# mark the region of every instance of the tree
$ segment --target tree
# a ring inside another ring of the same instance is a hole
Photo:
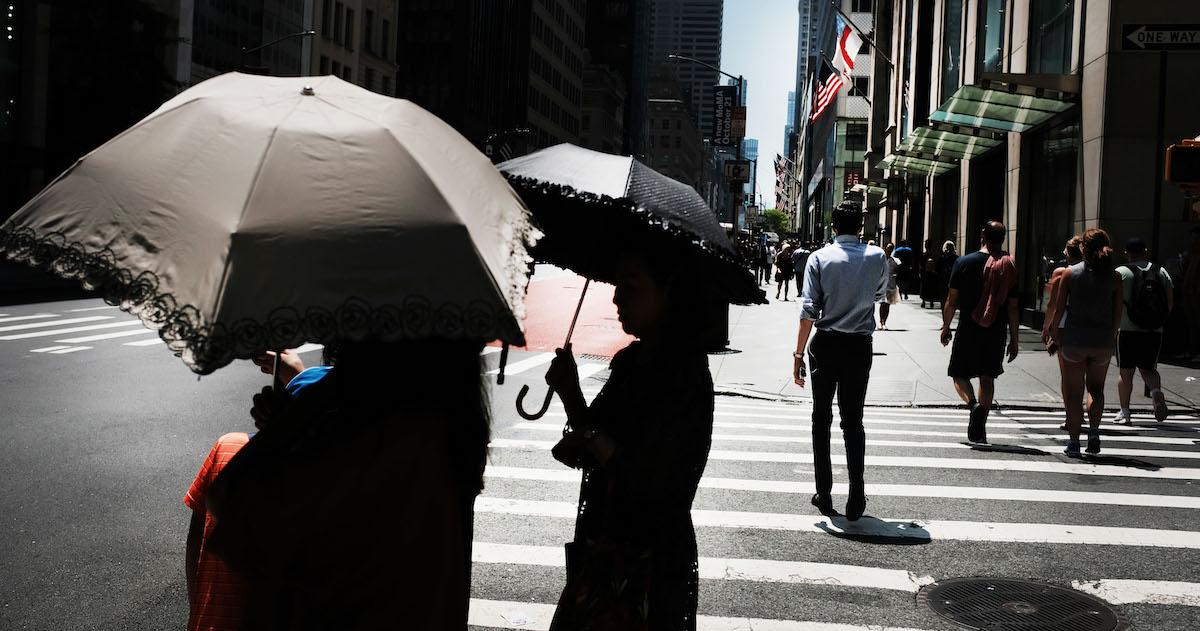
[[[779,234],[784,233],[789,231],[789,217],[784,213],[778,209],[772,208],[763,212],[763,220],[765,230]]]

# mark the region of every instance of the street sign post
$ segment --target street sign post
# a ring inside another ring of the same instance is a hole
[[[1200,24],[1123,24],[1122,50],[1187,50],[1200,51]]]

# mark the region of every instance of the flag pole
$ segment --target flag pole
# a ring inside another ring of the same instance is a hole
[[[848,25],[860,34],[865,42],[874,49],[877,54],[891,67],[894,69],[894,64],[883,52],[869,35],[862,31],[853,21],[841,8],[836,0],[830,0],[830,4],[833,6],[834,10],[844,18]]]

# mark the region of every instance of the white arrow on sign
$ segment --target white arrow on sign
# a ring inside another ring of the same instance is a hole
[[[1126,38],[1143,50],[1147,44],[1193,44],[1200,45],[1200,30],[1195,29],[1149,30],[1143,25],[1130,33]]]

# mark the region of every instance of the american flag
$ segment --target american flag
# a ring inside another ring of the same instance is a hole
[[[787,169],[785,160],[781,155],[777,154],[775,161],[775,167],[777,178],[775,191],[777,200],[783,198],[786,190],[786,181]]]
[[[842,87],[845,81],[842,73],[835,72],[830,68],[825,68],[823,63],[821,70],[821,76],[827,77],[818,83],[818,88],[814,96],[813,112],[810,117],[810,121],[815,121],[833,101]]]

